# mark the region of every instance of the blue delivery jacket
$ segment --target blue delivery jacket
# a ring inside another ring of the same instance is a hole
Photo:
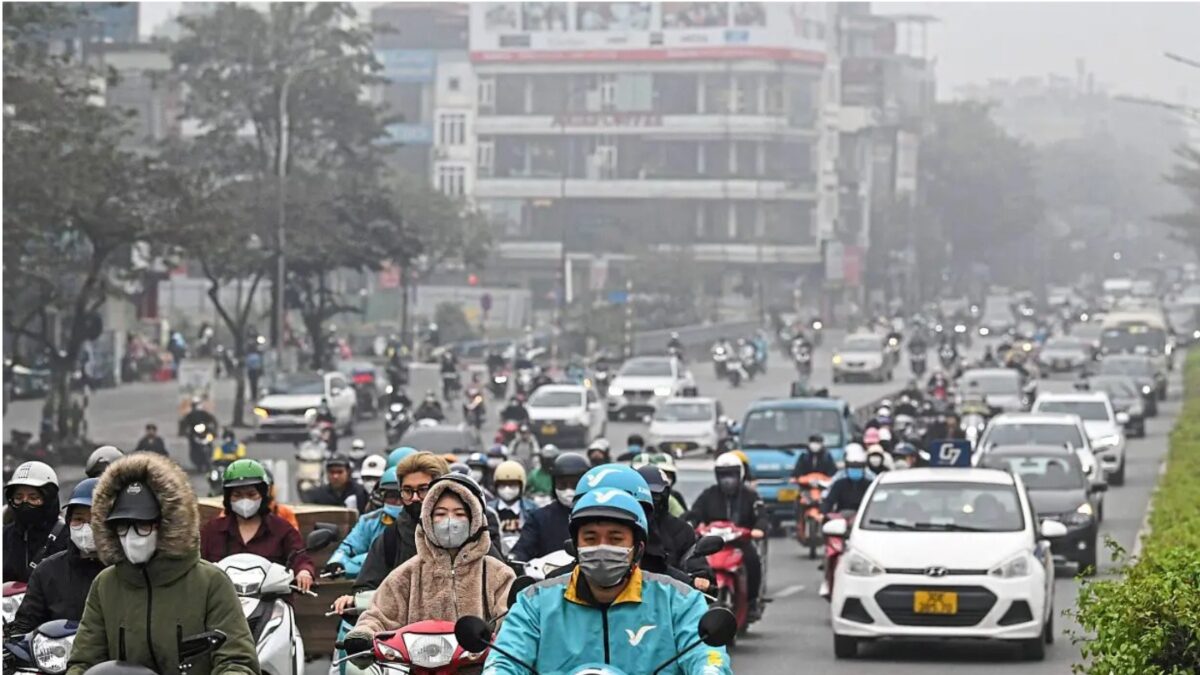
[[[585,583],[578,568],[572,574],[556,577],[537,583],[522,591],[504,619],[496,643],[500,649],[528,660],[540,675],[567,674],[588,663],[605,663],[632,675],[648,673],[698,639],[698,623],[708,607],[698,591],[669,577],[635,569],[626,588],[609,607],[599,606],[581,596],[580,585]],[[726,649],[699,643],[663,672],[667,675],[732,675]],[[485,675],[527,675],[526,668],[513,662],[496,650],[491,650],[486,662]]]
[[[356,578],[366,558],[371,545],[387,526],[395,523],[394,519],[381,508],[367,513],[360,517],[351,531],[339,545],[329,559],[329,563],[341,563],[345,569],[345,578],[352,579]]]

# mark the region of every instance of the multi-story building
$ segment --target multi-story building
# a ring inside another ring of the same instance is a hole
[[[704,270],[705,286],[697,291],[710,298],[758,291],[760,300],[791,302],[798,279],[821,274],[822,241],[831,236],[837,214],[837,54],[830,51],[832,6],[818,3],[700,2],[516,2],[471,4],[470,49],[478,80],[476,204],[497,222],[498,258],[488,271],[530,284],[536,302],[553,303],[561,284],[571,301],[571,288],[620,288],[623,265],[656,249],[681,253]]]

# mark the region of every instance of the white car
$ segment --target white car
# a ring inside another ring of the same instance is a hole
[[[886,337],[876,333],[861,332],[847,336],[832,357],[833,383],[845,382],[853,376],[882,382],[892,379],[893,361],[888,354]]]
[[[327,401],[338,425],[344,429],[346,435],[351,435],[356,414],[357,395],[347,376],[338,371],[321,373],[301,373],[284,376],[268,387],[268,393],[258,401],[253,411],[256,423],[255,439],[263,439],[272,435],[298,435],[306,432],[323,399]]]
[[[1125,482],[1126,442],[1123,427],[1129,416],[1116,413],[1107,394],[1103,392],[1075,392],[1077,393],[1041,394],[1033,405],[1032,412],[1076,414],[1081,419],[1093,451],[1098,458],[1110,483],[1120,486]]]
[[[593,389],[581,385],[563,384],[551,384],[539,387],[530,398],[526,405],[530,418],[530,427],[541,444],[551,443],[564,448],[582,448],[604,435],[606,428],[605,413]]]
[[[607,393],[607,403],[608,419],[614,421],[629,415],[641,416],[651,414],[667,399],[681,395],[695,389],[694,378],[680,361],[671,357],[637,357],[625,362],[610,384]]]
[[[835,572],[830,612],[836,657],[854,658],[861,641],[882,638],[936,639],[955,638],[996,639],[1019,643],[1026,658],[1040,661],[1054,636],[1053,580],[1054,566],[1048,539],[1066,535],[1066,526],[1056,521],[1038,521],[1021,479],[999,469],[963,468],[928,468],[883,473],[867,491]],[[823,527],[827,536],[846,535],[847,520],[831,520]]]
[[[668,399],[654,412],[647,434],[647,442],[665,452],[670,452],[678,458],[686,451],[700,449],[710,454],[715,454],[724,434],[723,413],[721,403],[713,398],[694,397]]]

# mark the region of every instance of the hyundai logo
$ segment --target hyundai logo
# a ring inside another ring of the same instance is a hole
[[[942,577],[947,575],[949,571],[943,567],[929,567],[924,570],[925,575],[932,577]]]

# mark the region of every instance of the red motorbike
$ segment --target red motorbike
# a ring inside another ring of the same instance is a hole
[[[824,582],[820,593],[827,601],[831,600],[836,569],[841,557],[845,550],[845,537],[825,536]],[[842,520],[847,521],[847,527],[853,522],[856,512],[851,511],[829,513],[825,521]],[[847,529],[847,537],[849,533]]]
[[[426,620],[410,624],[394,632],[383,632],[376,634],[371,655],[375,662],[373,672],[412,675],[464,675],[481,672],[487,655],[487,650],[475,653],[469,651],[460,645],[455,635],[455,621]],[[356,653],[336,661],[333,665],[340,665]],[[339,643],[336,648],[342,649],[343,645]]]
[[[817,549],[823,544],[823,535],[821,531],[822,519],[820,509],[821,502],[831,483],[831,477],[821,472],[812,472],[791,480],[799,486],[795,536],[800,545],[808,548],[808,559],[816,559]]]
[[[751,529],[740,527],[729,521],[714,521],[707,524],[702,524],[697,527],[698,536],[718,536],[724,540],[725,546],[719,551],[707,556],[707,560],[716,577],[716,596],[719,605],[727,608],[734,614],[739,633],[744,633],[747,629],[750,608],[748,574],[743,560],[744,554],[737,545],[741,542],[751,541]]]

